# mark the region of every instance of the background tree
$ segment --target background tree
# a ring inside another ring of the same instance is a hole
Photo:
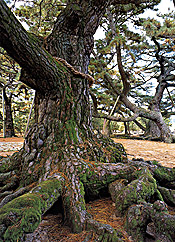
[[[110,9],[104,22],[105,28],[108,26],[108,33],[103,41],[99,40],[97,42],[97,51],[99,60],[93,65],[92,61],[91,71],[95,70],[99,77],[100,66],[97,64],[102,58],[101,67],[102,69],[105,61],[106,65],[106,70],[101,71],[101,75],[105,76],[106,78],[101,79],[102,86],[109,92],[110,88],[112,96],[120,95],[120,101],[135,114],[132,118],[129,117],[128,121],[132,119],[133,120],[140,115],[141,116],[152,120],[156,125],[159,132],[153,131],[153,127],[150,129],[152,130],[151,137],[158,137],[167,142],[171,142],[172,138],[171,131],[164,121],[160,109],[153,107],[155,108],[150,109],[154,112],[151,116],[146,110],[140,109],[131,103],[126,97],[127,96],[134,98],[134,102],[140,104],[143,108],[143,105],[149,107],[149,103],[155,102],[159,97],[159,105],[157,102],[156,107],[160,106],[160,102],[162,99],[164,91],[167,85],[173,86],[173,82],[169,83],[165,79],[169,76],[164,76],[163,72],[159,73],[159,68],[162,69],[162,65],[157,65],[158,59],[158,52],[156,55],[155,47],[148,38],[151,33],[148,34],[149,28],[143,31],[147,31],[147,38],[145,38],[145,34],[139,34],[129,30],[128,26],[133,17],[133,22],[137,24],[142,22],[146,28],[148,27],[149,20],[139,19],[141,20],[134,19],[135,15],[134,13],[139,14],[144,8],[143,6],[139,9],[130,4],[123,8],[122,6],[120,11],[115,10],[114,6]],[[117,57],[118,71],[120,76],[115,75],[119,83],[122,82],[123,90],[117,89],[116,80],[113,78],[109,77],[110,72],[115,66],[115,65],[108,71],[107,65]],[[159,84],[156,90],[155,96],[150,97],[148,96],[149,92],[148,86],[152,78],[157,78],[159,82]],[[172,56],[170,67],[165,66],[167,75],[173,68],[173,58]],[[126,17],[124,18],[128,24],[123,24],[124,19],[119,17],[125,12]],[[159,81],[163,77],[164,79],[165,87],[159,91],[163,81]],[[156,25],[160,27],[161,26],[158,21],[154,20]],[[112,120],[121,121],[121,118],[116,118]],[[165,30],[164,24],[161,28]],[[162,30],[158,32],[160,36]],[[131,12],[127,13],[129,8]],[[147,94],[143,94],[146,90]],[[120,18],[121,20],[122,24],[120,24]],[[157,36],[156,30],[154,32]],[[96,64],[97,68],[94,69]],[[113,103],[115,102],[115,97]],[[140,92],[141,89],[142,95]],[[143,129],[145,129],[142,125]]]
[[[1,48],[1,53],[0,57],[1,67],[0,74],[1,72],[1,78],[0,80],[1,86],[0,90],[4,92],[5,120],[5,136],[7,137],[11,137],[15,136],[15,132],[18,133],[23,134],[27,123],[27,119],[32,100],[32,90],[29,90],[29,89],[26,85],[22,84],[19,80],[20,72],[20,68],[18,64],[11,58],[9,57],[5,51]],[[2,109],[2,95],[0,99],[1,107]],[[1,126],[2,124],[2,119],[1,121]],[[32,120],[31,123],[32,125]]]
[[[1,92],[3,96],[4,100],[4,104],[5,110],[4,108],[5,114],[5,137],[11,137],[15,136],[14,125],[12,113],[12,92],[9,92],[9,87],[13,85],[12,84],[16,78],[17,75],[19,71],[19,69],[15,63],[13,59],[8,56],[7,55],[5,51],[1,48],[1,53],[0,58],[1,66],[0,70],[1,74],[0,84],[1,86]],[[2,103],[2,98],[1,100],[1,105]]]

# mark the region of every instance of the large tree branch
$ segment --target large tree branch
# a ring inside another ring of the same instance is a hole
[[[0,3],[0,44],[8,53],[24,70],[32,79],[28,78],[26,82],[24,77],[22,81],[34,89],[38,90],[44,93],[50,90],[56,90],[58,91],[61,86],[61,81],[66,79],[64,74],[65,68],[60,62],[60,66],[52,57],[40,44],[37,38],[27,32],[13,14],[7,6],[3,0]]]
[[[64,80],[67,79],[65,73],[65,67],[55,61],[52,57],[41,45],[37,38],[27,32],[22,26],[12,13],[3,0],[0,3],[0,32],[1,36],[0,40],[0,44],[19,65],[23,68],[25,73],[32,78],[22,79],[24,83],[37,90],[44,93],[53,90],[58,93],[63,87]],[[89,1],[84,0],[79,3],[71,3],[74,1],[69,1],[70,5],[68,4],[64,11],[59,16],[52,33],[51,37],[48,41],[49,45],[48,49],[50,53],[55,54],[59,57],[64,57],[66,54],[61,53],[65,52],[69,55],[70,63],[68,59],[67,61],[75,67],[80,68],[79,70],[86,73],[90,55],[93,45],[93,36],[99,24],[99,22],[106,8],[111,1],[100,0],[96,1],[93,0]],[[65,42],[65,46],[64,51],[63,50],[62,46],[57,45],[56,38]],[[55,44],[55,49],[60,53],[55,53],[53,49]],[[121,1],[121,3],[127,3],[131,1]],[[72,42],[70,44],[66,45],[68,42]],[[120,1],[116,1],[116,3],[120,3]],[[139,0],[138,2],[143,2]],[[84,49],[85,55],[83,52]]]

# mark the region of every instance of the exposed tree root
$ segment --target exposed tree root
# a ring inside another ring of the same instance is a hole
[[[15,176],[22,174],[19,181],[19,188],[14,187],[16,181],[6,184],[2,181],[4,198],[0,204],[0,235],[1,241],[25,241],[26,235],[33,232],[37,227],[41,221],[41,217],[61,196],[64,213],[64,220],[71,228],[73,232],[80,232],[84,230],[92,230],[96,233],[94,241],[122,241],[122,237],[120,231],[115,230],[109,225],[105,225],[93,220],[87,212],[85,204],[85,195],[88,199],[97,197],[109,188],[109,191],[116,205],[116,214],[126,215],[126,228],[135,241],[144,241],[150,230],[151,224],[156,227],[156,231],[153,237],[157,239],[162,236],[162,232],[172,242],[175,237],[175,216],[168,213],[163,201],[165,201],[172,206],[174,206],[174,190],[171,189],[174,185],[175,180],[174,175],[174,169],[165,168],[157,163],[146,162],[142,160],[136,160],[130,161],[126,159],[125,154],[121,146],[109,141],[109,145],[98,142],[93,146],[88,141],[83,145],[75,145],[64,147],[64,151],[50,153],[50,158],[40,160],[45,172],[41,172],[41,166],[37,166],[37,162],[32,169],[30,164],[34,161],[26,159],[24,164],[26,170],[17,172],[17,169],[13,172],[8,158],[7,161],[8,167],[3,159],[3,167],[1,175],[2,178],[7,178],[7,181],[12,181]],[[40,173],[38,185],[32,182],[38,179]],[[113,148],[113,152],[108,151],[108,147]],[[24,156],[25,152],[21,151],[20,156]],[[61,158],[61,163],[57,157]],[[162,211],[161,204],[164,206]],[[164,221],[160,224],[159,220]],[[16,190],[13,192],[13,186]],[[171,233],[167,232],[171,229]]]
[[[13,200],[13,199],[18,197],[22,195],[31,190],[31,187],[23,187],[25,188],[21,188],[15,192],[11,191],[12,192],[6,192],[6,195],[4,191],[4,193],[2,193],[2,195],[4,198],[0,203],[0,208],[2,207],[9,202]]]
[[[61,194],[61,185],[62,179],[60,175],[60,179],[54,178],[43,182],[34,188],[28,193],[21,196],[11,201],[3,206],[0,210],[0,222],[1,226],[0,237],[1,238],[6,241],[18,241],[20,238],[21,242],[24,239],[25,233],[30,233],[34,231],[40,223],[41,219],[41,215],[43,214],[51,207]]]
[[[175,216],[170,214],[164,201],[165,201],[172,206],[174,206],[174,201],[173,197],[175,193],[173,190],[158,186],[157,184],[163,180],[165,185],[171,182],[175,181],[175,177],[173,177],[174,169],[165,168],[159,165],[151,165],[148,162],[145,168],[139,169],[133,173],[133,178],[131,182],[127,180],[118,180],[109,185],[109,190],[112,197],[116,204],[116,215],[121,214],[127,215],[126,223],[125,225],[128,232],[132,237],[136,241],[145,241],[145,239],[148,235],[157,241],[171,241],[173,242],[175,238]],[[155,178],[156,177],[157,179],[159,174],[158,182]],[[167,171],[169,171],[169,175],[167,175]],[[145,163],[143,161],[142,165]],[[133,164],[133,161],[130,163]]]

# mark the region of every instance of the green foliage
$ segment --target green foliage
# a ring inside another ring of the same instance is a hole
[[[15,133],[20,133],[20,134],[24,133],[26,127],[27,121],[28,116],[33,97],[33,91],[30,89],[24,84],[20,82],[20,71],[21,71],[19,66],[13,59],[9,57],[5,51],[1,48],[0,51],[0,62],[1,66],[0,73],[0,90],[1,94],[4,87],[7,95],[7,97],[12,96],[12,101],[11,99],[12,104],[11,106],[12,110],[12,114],[14,123]],[[0,111],[2,114],[2,95],[0,95]],[[32,111],[32,116],[30,124],[31,126],[33,123],[34,111]],[[0,126],[2,129],[2,119],[0,119]]]
[[[65,6],[66,0],[62,0],[58,1],[54,0],[44,0],[42,1],[36,0],[33,1],[25,3],[27,4],[21,5],[15,9],[15,13],[20,19],[20,21],[25,22],[29,28],[29,31],[37,35],[46,36],[50,33],[53,27],[54,21],[55,23],[56,18],[60,12]]]
[[[154,35],[159,42],[161,50],[160,54],[169,58],[170,63],[174,63],[175,56],[174,54],[175,46],[173,37],[175,20],[174,22],[174,12],[163,15],[158,15],[160,20],[140,17],[141,13],[148,9],[152,9],[161,1],[151,1],[150,4],[142,4],[138,6],[134,4],[120,5],[112,5],[102,20],[101,25],[105,32],[105,38],[96,40],[94,55],[91,59],[91,62],[89,68],[90,73],[95,77],[96,82],[92,89],[93,92],[96,96],[98,104],[98,111],[109,115],[117,97],[113,87],[117,88],[119,93],[125,91],[123,86],[121,74],[116,63],[117,61],[116,53],[118,48],[120,47],[123,68],[125,73],[125,76],[130,85],[130,91],[126,94],[132,99],[134,103],[141,107],[149,108],[154,96],[153,87],[154,89],[157,85],[156,79],[158,79],[161,73],[160,64],[155,57],[157,49],[155,44],[151,39]],[[173,101],[174,97],[174,91],[170,89],[169,94],[165,92],[160,105],[160,109],[167,123],[170,114],[173,110],[174,105]],[[127,115],[133,114],[120,103],[119,103],[115,111],[115,116],[120,115],[123,117],[130,117]],[[168,77],[168,85],[173,86],[174,75],[171,72]],[[132,128],[135,128],[132,123]],[[110,79],[111,85],[108,79]]]

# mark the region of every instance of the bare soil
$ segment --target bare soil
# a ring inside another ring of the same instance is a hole
[[[162,142],[148,141],[144,140],[122,139],[113,139],[114,141],[118,143],[122,143],[125,148],[129,159],[138,158],[143,158],[144,160],[148,160],[152,161],[154,160],[159,161],[162,165],[173,168],[174,166],[175,168],[175,143],[171,144],[164,143]]]
[[[24,140],[23,137],[16,137],[6,138],[0,137],[0,156],[9,156],[13,154],[13,153],[17,151],[21,148],[22,148]]]

